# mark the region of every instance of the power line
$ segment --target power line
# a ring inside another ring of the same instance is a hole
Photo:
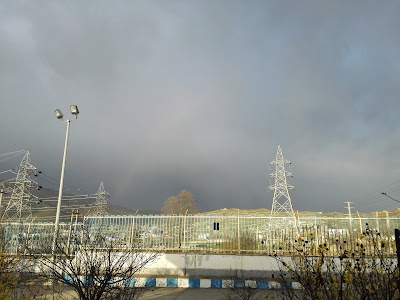
[[[399,204],[400,202],[400,201],[388,195],[387,194],[386,192],[382,192],[381,194],[393,200],[394,201],[398,202]]]
[[[376,196],[380,194],[381,191],[386,189],[398,183],[400,183],[400,179],[397,180],[385,186],[378,188],[377,189],[372,191],[368,193],[363,195],[364,196],[360,196],[350,199],[353,201],[359,200],[362,199],[372,200],[376,199]],[[373,196],[373,198],[368,198],[369,196]]]

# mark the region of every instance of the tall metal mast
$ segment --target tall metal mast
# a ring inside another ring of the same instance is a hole
[[[37,169],[31,164],[30,155],[30,151],[26,150],[25,154],[19,166],[17,175],[12,192],[11,197],[8,203],[2,216],[2,220],[13,221],[21,222],[24,219],[31,219],[32,215],[31,204],[37,197],[33,196],[30,191],[32,186],[32,181],[30,178],[31,175],[37,175]]]
[[[95,204],[95,208],[92,214],[95,215],[107,215],[108,201],[107,199],[108,193],[105,192],[105,190],[103,182],[101,182],[98,190],[96,194],[97,195]]]
[[[270,163],[270,165],[275,165],[275,171],[268,176],[275,178],[275,184],[270,186],[269,185],[269,190],[274,191],[271,214],[272,217],[282,217],[280,218],[272,218],[272,223],[281,223],[282,218],[289,218],[293,219],[294,224],[293,225],[297,228],[296,222],[296,218],[293,209],[289,191],[295,187],[289,184],[288,183],[287,177],[293,177],[292,173],[285,170],[285,164],[291,164],[291,162],[285,159],[284,159],[280,145],[278,148],[275,160]],[[285,225],[288,225],[287,221]]]

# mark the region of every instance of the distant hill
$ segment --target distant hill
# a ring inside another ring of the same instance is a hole
[[[202,212],[198,215],[238,215],[242,216],[246,215],[251,216],[271,216],[271,210],[267,209],[254,209],[250,210],[233,208],[225,208],[221,209],[207,212]],[[386,218],[386,213],[388,217],[400,217],[400,209],[388,212],[383,211],[379,212],[364,213],[360,213],[353,211],[352,218],[363,217],[371,217]],[[295,214],[301,217],[311,216],[322,217],[348,217],[348,213],[342,212],[343,213],[337,212],[333,212],[329,213],[325,212],[300,211],[295,211]]]
[[[32,214],[36,222],[54,222],[55,218],[58,194],[58,191],[46,188],[37,189],[33,188],[31,192],[34,195],[32,203]],[[66,193],[63,198],[60,220],[62,222],[69,222],[72,214],[78,212],[78,217],[81,218],[90,214],[95,209],[94,205],[96,200],[96,194],[86,195],[74,195]],[[233,208],[224,208],[222,209],[205,212],[200,212],[196,215],[220,215],[261,216],[270,216],[271,210],[262,208],[249,210]],[[112,203],[112,199],[107,210],[109,215],[161,215],[161,212],[157,210],[136,210]],[[400,217],[400,209],[388,212],[383,211],[379,212],[364,213],[360,213],[353,211],[352,218],[363,217],[376,217],[380,218],[393,217]],[[349,215],[344,212],[336,212],[328,213],[324,212],[294,211],[300,217],[308,216],[327,217],[346,217]],[[0,217],[11,195],[10,191],[9,193],[3,195],[2,207],[0,207]],[[2,188],[2,184],[12,189],[12,186],[8,186],[8,183],[0,182],[0,188]]]

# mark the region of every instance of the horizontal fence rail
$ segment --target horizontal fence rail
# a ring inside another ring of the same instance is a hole
[[[344,251],[353,251],[363,246],[366,255],[373,255],[373,251],[377,250],[388,257],[396,254],[394,230],[399,227],[400,218],[366,218],[300,217],[295,224],[292,218],[286,218],[265,216],[213,215],[192,215],[116,216],[108,215],[85,217],[82,222],[61,223],[59,229],[59,235],[68,240],[68,252],[76,250],[76,244],[83,231],[95,231],[100,233],[105,240],[112,241],[116,250],[122,250],[131,247],[139,247],[144,251],[183,252],[221,254],[246,254],[263,255],[275,253],[279,255],[287,255],[295,252],[302,248],[308,248],[311,254],[317,253],[319,248],[324,247],[331,255],[337,255]],[[39,253],[50,251],[42,245],[51,245],[54,237],[54,223],[0,223],[0,250],[7,253],[22,253],[26,252],[27,245]]]

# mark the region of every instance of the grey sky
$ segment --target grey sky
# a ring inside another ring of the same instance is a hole
[[[400,199],[400,121],[400,3],[392,1],[188,1],[0,1],[0,129],[1,134],[0,153],[27,148],[31,149],[32,163],[57,182],[60,172],[65,126],[55,119],[53,110],[58,107],[68,116],[69,104],[77,104],[81,112],[78,119],[71,123],[69,151],[66,172],[66,186],[93,194],[103,180],[112,202],[135,209],[157,209],[169,197],[186,188],[193,193],[202,211],[228,207],[249,208],[271,207],[273,194],[267,191],[270,170],[268,165],[274,158],[278,144],[282,146],[284,156],[292,161],[293,183],[297,188],[292,194],[294,209],[321,211],[344,211],[344,201],[354,201],[355,210],[367,211],[397,208],[397,204],[379,195],[383,188],[393,182],[385,191]]]

